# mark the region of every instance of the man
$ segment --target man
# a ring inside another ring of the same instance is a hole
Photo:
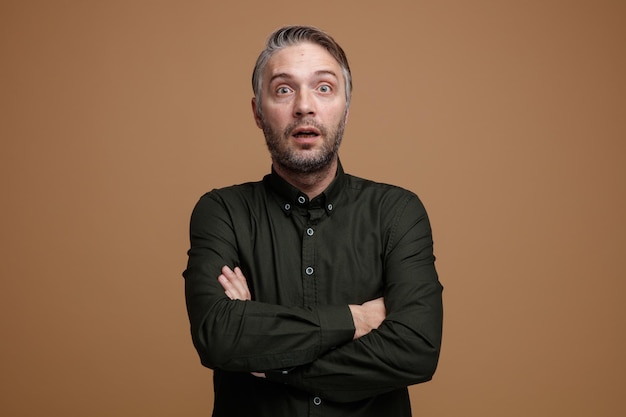
[[[425,209],[415,194],[400,188],[362,179],[345,174],[338,156],[351,95],[351,73],[343,50],[330,36],[314,27],[283,27],[272,34],[254,69],[252,109],[257,126],[263,130],[272,161],[272,171],[264,180],[212,191],[202,197],[193,211],[190,229],[191,246],[185,276],[187,305],[193,341],[204,366],[214,369],[215,416],[411,416],[407,386],[430,380],[437,366],[441,340],[442,312],[441,288],[435,269],[430,226]]]

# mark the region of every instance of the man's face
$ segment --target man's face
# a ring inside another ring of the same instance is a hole
[[[344,77],[340,65],[323,47],[310,43],[301,43],[283,49],[275,53],[269,61],[262,76],[262,116],[258,116],[256,110],[257,104],[253,98],[253,108],[257,125],[263,130],[274,163],[296,172],[313,172],[325,168],[334,160],[341,142],[347,114]]]

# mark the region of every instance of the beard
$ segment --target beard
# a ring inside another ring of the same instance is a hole
[[[345,113],[340,122],[334,128],[330,129],[312,120],[308,119],[297,120],[286,127],[282,133],[275,130],[262,118],[263,132],[265,136],[268,149],[274,162],[293,172],[302,173],[309,173],[318,172],[329,166],[333,162],[337,155],[342,140],[345,127],[346,117]],[[324,139],[321,147],[313,151],[308,148],[300,149],[293,149],[289,147],[289,139],[292,131],[301,125],[312,126],[319,130],[320,134]]]

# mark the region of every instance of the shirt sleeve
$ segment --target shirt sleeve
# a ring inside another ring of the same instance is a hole
[[[443,313],[442,300],[442,288],[435,269],[431,228],[425,209],[417,197],[412,195],[398,209],[389,231],[389,239],[385,256],[385,301],[387,316],[381,326],[367,335],[324,354],[311,363],[288,372],[268,373],[270,380],[285,383],[332,401],[345,402],[358,400],[418,383],[430,380],[435,372],[440,352]]]
[[[233,267],[239,263],[236,240],[230,213],[225,208],[220,198],[213,193],[208,193],[200,199],[192,214],[190,228],[191,247],[188,253],[188,263],[183,275],[185,279],[185,293],[193,343],[204,366],[215,369],[246,372],[289,368],[309,363],[335,346],[349,342],[353,337],[355,329],[348,306],[323,306],[312,309],[282,306],[252,301],[233,301],[227,297],[217,279],[224,264]]]

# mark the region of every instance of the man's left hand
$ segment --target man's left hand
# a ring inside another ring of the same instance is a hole
[[[232,300],[251,300],[251,296],[246,279],[239,267],[235,267],[233,271],[228,266],[224,266],[221,271],[222,273],[218,278],[218,280],[224,289],[227,296]]]

